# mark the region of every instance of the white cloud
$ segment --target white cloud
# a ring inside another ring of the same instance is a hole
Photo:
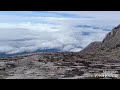
[[[74,28],[71,29],[71,25],[69,28],[67,25],[67,27],[60,25],[57,26],[57,25],[43,24],[31,24],[25,23],[23,24],[15,25],[9,24],[9,27],[0,28],[0,48],[0,52],[4,52],[8,54],[11,54],[25,52],[31,52],[40,49],[49,49],[54,48],[59,49],[63,51],[71,51],[76,52],[74,51],[79,51],[93,41],[100,40],[103,38],[106,32],[101,30],[97,30],[99,31],[93,29],[93,30],[81,28],[78,29]],[[91,34],[87,36],[79,34],[81,33],[84,32],[82,31],[91,33]],[[19,28],[22,27],[24,28]],[[18,25],[18,29],[17,27]],[[54,28],[56,29],[53,29]],[[81,47],[83,48],[80,48]]]
[[[0,15],[0,20],[4,20],[4,18],[7,17],[5,20],[17,20],[22,22],[12,23],[0,23],[0,52],[3,53],[10,54],[26,52],[30,52],[35,51],[39,49],[51,49],[56,48],[54,49],[59,49],[62,51],[70,51],[76,52],[81,50],[87,46],[90,43],[94,41],[101,41],[109,31],[105,31],[104,29],[109,29],[110,31],[113,27],[118,25],[120,21],[120,19],[118,18],[120,14],[117,11],[114,15],[113,12],[107,13],[105,11],[104,15],[102,11],[102,13],[94,12],[96,13],[88,12],[82,12],[84,13],[78,12],[63,12],[66,13],[70,13],[78,15],[94,17],[95,18],[79,18],[71,17],[67,18],[63,17],[59,18],[60,17],[46,17],[36,16],[38,17],[32,16],[16,16],[16,14],[14,18],[14,15],[9,16],[9,15],[4,16]],[[83,27],[73,27],[78,25],[87,25],[92,26],[87,28]],[[88,35],[84,35],[83,32],[88,33]],[[33,23],[32,21],[37,21],[37,23]],[[48,22],[46,23],[42,23],[43,21]],[[117,18],[115,17],[114,19],[114,16],[118,16]],[[94,27],[99,27],[97,28],[92,28]]]

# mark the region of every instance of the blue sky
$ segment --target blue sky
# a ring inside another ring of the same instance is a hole
[[[24,16],[35,16],[48,17],[66,17],[67,18],[72,17],[76,17],[80,18],[81,17],[86,17],[84,16],[79,15],[72,13],[67,13],[63,12],[59,13],[54,11],[53,12],[45,11],[1,11],[0,14],[3,15],[9,15],[7,14],[11,15]]]
[[[0,11],[0,22],[4,23],[3,22],[9,23],[8,22],[12,23],[27,22],[37,23],[37,22],[41,23],[40,22],[44,23],[46,21],[40,20],[32,20],[29,18],[33,17],[37,17],[35,18],[42,17],[48,17],[63,18],[92,18],[90,17],[83,15],[85,16],[75,14],[73,13],[68,13],[60,12],[62,13],[55,12],[41,11]]]
[[[32,52],[41,49],[41,50],[48,49],[54,49],[54,48],[58,49],[62,51],[69,51],[76,52],[81,50],[87,46],[89,44],[94,41],[102,41],[106,34],[112,30],[112,28],[120,24],[120,12],[118,11],[0,11],[0,53],[13,54],[28,51]]]

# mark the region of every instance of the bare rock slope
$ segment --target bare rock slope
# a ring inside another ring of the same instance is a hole
[[[111,48],[109,49],[115,48],[120,46],[120,25],[116,26],[118,27],[113,28],[112,32],[109,32],[105,38],[104,39],[102,45],[104,47]]]
[[[10,57],[0,58],[0,79],[78,79],[97,78],[116,78],[120,79],[120,36],[120,25],[116,26],[118,27],[113,28],[112,32],[108,33],[102,42],[94,42],[88,45],[85,49],[80,52],[58,52],[40,53],[34,53],[18,56]],[[115,71],[111,74],[115,74],[119,76],[116,77],[96,77],[95,75],[99,73],[99,74],[103,73],[104,70]]]

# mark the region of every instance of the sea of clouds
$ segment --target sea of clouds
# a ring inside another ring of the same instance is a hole
[[[20,12],[21,11],[17,12],[0,12],[0,53],[11,54],[13,54],[25,52],[33,52],[38,50],[55,49],[62,51],[75,52],[81,51],[84,48],[89,44],[94,41],[102,41],[106,34],[111,31],[113,27],[117,26],[120,22],[120,12],[93,12],[80,12],[76,11],[74,12],[66,11],[62,12],[58,11],[50,12],[33,12],[24,11]]]

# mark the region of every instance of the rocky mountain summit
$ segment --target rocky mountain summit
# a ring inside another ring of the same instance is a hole
[[[105,38],[104,39],[102,43],[102,46],[105,47],[112,49],[115,48],[120,47],[120,25],[116,26],[118,27],[113,28],[112,32],[109,32]]]
[[[109,79],[111,78],[120,79],[120,35],[120,25],[116,26],[118,27],[113,28],[113,30],[106,35],[102,42],[94,42],[88,45],[86,48],[79,52],[56,52],[36,53],[32,53],[24,55],[9,57],[0,58],[0,79],[90,79],[88,78],[93,79]],[[105,76],[104,71],[111,71],[108,76]],[[103,76],[98,76],[102,74]]]
[[[113,52],[120,49],[120,25],[116,26],[118,27],[113,28],[113,30],[107,34],[105,38],[104,38],[102,42],[93,42],[90,44],[84,49],[79,53],[86,53],[84,52],[89,53],[96,53],[98,50],[98,53],[103,52],[104,53],[105,52],[109,52],[110,55],[110,50],[112,52],[113,50]]]

